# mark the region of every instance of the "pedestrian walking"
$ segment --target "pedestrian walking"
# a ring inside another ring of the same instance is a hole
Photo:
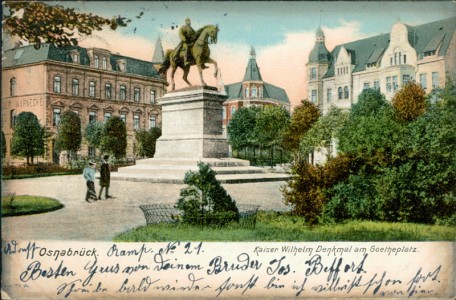
[[[86,182],[87,190],[85,200],[86,201],[90,203],[91,201],[89,200],[97,200],[97,197],[94,183],[95,179],[96,167],[96,163],[92,162],[89,162],[88,166],[85,167],[83,171],[83,177],[85,178]]]
[[[109,155],[104,155],[102,159],[101,165],[100,168],[100,191],[97,199],[101,199],[101,194],[102,196],[103,189],[105,189],[105,197],[106,199],[113,198],[109,193],[110,181],[110,168],[108,160],[109,160]]]

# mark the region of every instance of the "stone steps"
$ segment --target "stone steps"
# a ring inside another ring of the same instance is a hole
[[[142,160],[138,160],[136,165],[132,166],[124,167],[119,168],[118,172],[111,172],[111,180],[140,181],[155,183],[183,183],[186,172],[190,170],[194,171],[198,171],[198,160],[180,159],[146,159]],[[284,181],[290,178],[289,174],[282,173],[270,172],[266,169],[249,165],[248,161],[238,159],[225,158],[221,159],[203,159],[204,162],[211,164],[212,168],[216,173],[216,178],[223,183],[241,183],[256,182],[279,181]]]

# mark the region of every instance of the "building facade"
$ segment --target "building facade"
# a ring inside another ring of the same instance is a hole
[[[226,136],[226,128],[234,113],[242,107],[257,106],[261,107],[267,105],[283,106],[288,111],[290,111],[290,102],[285,90],[264,81],[263,80],[257,63],[255,50],[252,48],[250,53],[250,57],[244,76],[243,80],[244,81],[226,85],[223,88],[228,98],[223,105],[223,123],[224,133]]]
[[[392,27],[389,34],[384,34],[336,46],[330,53],[325,46],[325,37],[321,28],[317,28],[315,45],[310,54],[307,66],[307,83],[309,100],[317,104],[323,113],[327,112],[331,105],[346,109],[356,102],[360,93],[366,88],[377,88],[384,94],[388,100],[392,99],[396,91],[409,81],[413,80],[420,84],[428,94],[436,87],[443,87],[447,78],[456,79],[456,38],[455,34],[456,22],[456,16],[448,19],[416,26],[410,26],[398,21]]]
[[[66,47],[56,47],[52,45],[45,45],[36,51],[32,45],[5,51],[2,63],[2,129],[5,134],[7,150],[6,162],[13,163],[18,161],[10,156],[11,140],[16,117],[22,112],[28,111],[36,115],[41,125],[46,127],[53,135],[43,160],[58,163],[60,158],[54,151],[53,146],[61,114],[70,109],[80,116],[82,128],[89,122],[94,121],[103,122],[113,116],[118,116],[125,122],[127,130],[127,157],[134,157],[135,130],[147,129],[161,126],[161,109],[156,100],[165,94],[166,81],[158,73],[152,63],[112,53],[107,50],[98,48]],[[88,147],[83,138],[82,147],[78,154],[91,157],[95,155],[95,149]]]

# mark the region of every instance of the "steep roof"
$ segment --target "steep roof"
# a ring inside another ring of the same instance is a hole
[[[164,58],[164,53],[162,45],[161,39],[162,38],[158,37],[155,47],[153,56],[152,61],[152,63],[163,63],[165,59]]]
[[[260,73],[259,68],[257,64],[256,60],[253,56],[252,58],[250,58],[246,69],[243,81],[262,81],[262,77]]]
[[[263,84],[263,98],[248,98],[251,99],[258,99],[260,100],[264,98],[273,99],[278,101],[289,104],[290,102],[285,90],[281,88],[265,82]],[[243,99],[242,88],[242,82],[237,82],[229,85],[225,85],[225,90],[227,95],[229,96],[227,100],[236,99]]]
[[[416,26],[407,26],[408,32],[408,38],[411,45],[417,52],[420,58],[423,56],[424,52],[436,50],[440,44],[440,49],[438,55],[443,56],[447,52],[451,39],[456,28],[456,17]],[[342,47],[348,50],[351,55],[352,62],[355,66],[353,73],[365,70],[367,64],[377,61],[388,47],[390,42],[390,34],[384,34],[376,36],[339,45],[331,52],[331,63],[337,57]],[[323,78],[334,77],[334,63],[332,63]]]
[[[72,62],[70,54],[74,50],[78,50],[80,57],[80,65],[89,66],[90,62],[87,50],[88,49],[77,46],[57,47],[51,44],[46,44],[37,50],[32,46],[27,46],[15,49],[5,51],[2,62],[2,67],[10,67],[36,63],[45,61]],[[120,71],[116,62],[119,60],[125,60],[126,64],[126,73],[128,74],[160,78],[160,77],[157,71],[150,62],[145,61],[129,57],[111,53],[110,56],[110,61],[113,71]]]
[[[309,63],[322,62],[328,62],[330,59],[330,53],[327,49],[324,43],[325,42],[316,42],[314,47],[310,53],[309,56]]]

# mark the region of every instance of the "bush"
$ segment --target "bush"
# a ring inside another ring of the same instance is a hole
[[[186,223],[196,225],[225,225],[231,222],[239,222],[239,212],[236,204],[221,185],[215,178],[215,173],[211,168],[209,164],[198,162],[199,172],[187,171],[184,181],[188,186],[180,190],[180,197],[175,207],[183,211],[182,220]]]

